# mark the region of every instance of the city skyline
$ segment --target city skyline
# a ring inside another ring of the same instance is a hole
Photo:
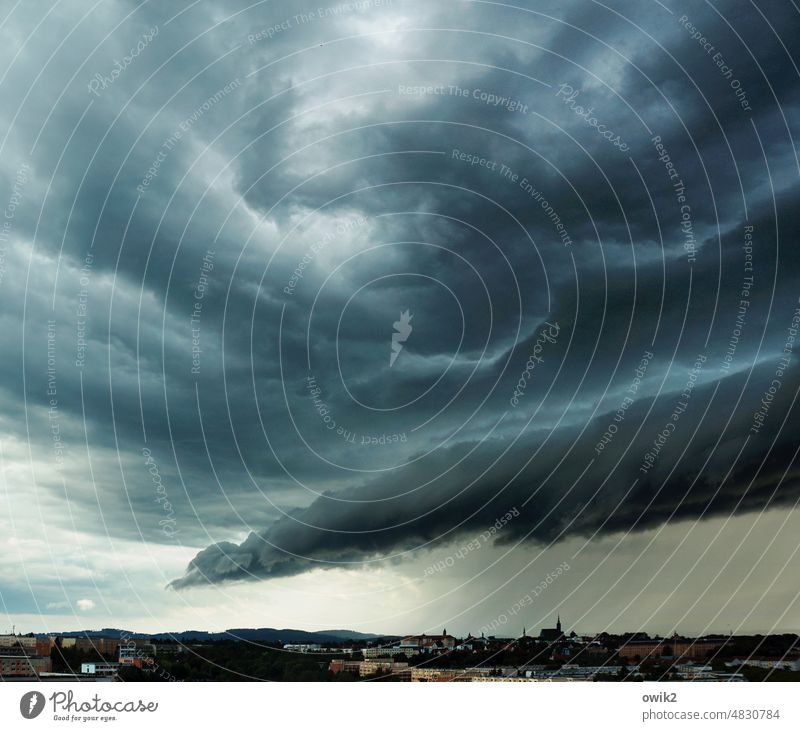
[[[143,681],[165,682],[220,679],[302,681],[488,682],[507,680],[518,682],[636,682],[643,681],[744,682],[774,680],[797,681],[800,676],[800,635],[741,636],[727,635],[652,637],[645,633],[582,635],[563,629],[559,616],[555,627],[542,628],[538,634],[523,632],[519,637],[473,636],[458,638],[443,628],[440,633],[377,637],[342,631],[312,634],[293,630],[240,630],[221,635],[190,632],[177,635],[135,635],[127,631],[109,630],[95,634],[78,633],[42,636],[0,635],[0,673],[5,679],[54,681],[77,680],[84,682]]]

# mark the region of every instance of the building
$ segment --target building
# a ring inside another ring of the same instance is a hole
[[[565,664],[555,673],[567,677],[584,677],[592,679],[598,676],[616,676],[623,670],[623,666],[617,665],[607,665],[587,666],[572,664]],[[639,671],[637,666],[627,668],[628,671],[633,672]]]
[[[51,642],[49,638],[42,638],[29,635],[25,636],[21,635],[11,634],[9,635],[0,635],[0,652],[5,653],[6,650],[14,648],[21,648],[27,656],[49,656],[51,647]]]
[[[119,645],[123,642],[119,638],[113,637],[91,637],[87,636],[63,637],[50,638],[53,644],[61,648],[93,653],[113,657],[117,656]]]
[[[672,666],[671,671],[678,677],[684,680],[692,680],[709,679],[713,677],[713,666],[704,664],[703,665],[687,662],[678,664]]]
[[[152,643],[152,645],[155,650],[156,656],[176,656],[186,651],[186,650],[183,644],[176,642],[161,642],[157,643]]]
[[[21,676],[35,676],[45,673],[52,672],[52,664],[50,656],[50,638],[40,638],[30,635],[26,636],[11,634],[9,635],[0,635],[0,676],[6,677]]]
[[[288,651],[301,653],[318,652],[322,650],[322,646],[319,644],[283,644],[283,649]]]
[[[386,647],[368,647],[362,648],[361,652],[364,659],[385,658],[390,658],[396,654],[405,654],[401,649],[396,646],[388,646]]]
[[[505,683],[510,682],[536,682],[536,679],[525,677],[512,677],[476,676],[470,678],[470,682],[501,682]]]
[[[473,637],[470,633],[466,638],[462,640],[456,645],[455,649],[459,651],[464,651],[473,652],[483,650],[487,647],[487,641],[483,636],[479,638]]]
[[[155,646],[150,643],[142,643],[138,646],[134,644],[119,645],[118,650],[118,658],[119,664],[133,666],[139,668],[148,667],[153,665],[156,652]]]
[[[397,652],[408,655],[412,655],[424,653],[437,653],[455,649],[457,642],[456,638],[448,634],[445,628],[441,635],[415,635],[404,637],[397,648]]]
[[[81,674],[96,675],[100,675],[110,677],[116,676],[123,665],[118,662],[93,662],[89,663],[81,663]]]
[[[700,678],[704,680],[727,682],[748,682],[746,678],[740,673],[714,673],[712,677]]]
[[[95,647],[101,654],[113,657],[118,656],[118,648],[122,641],[118,638],[101,637],[95,639]]]
[[[330,661],[329,670],[333,673],[347,672],[355,674],[360,674],[360,666],[362,661],[354,660],[335,659]]]
[[[0,677],[11,676],[36,676],[44,673],[48,673],[52,672],[52,664],[50,656],[30,656],[23,654],[0,654]]]
[[[79,637],[62,637],[59,644],[63,649],[72,649],[85,652],[92,651],[99,652],[98,645],[101,638]]]
[[[460,669],[462,668],[438,668],[416,667],[411,669],[411,682],[469,682],[476,678],[485,678],[490,676],[493,669],[488,667]]]
[[[645,640],[636,640],[627,642],[619,647],[618,653],[621,658],[635,658],[643,660],[658,660],[664,657],[673,658],[704,659],[712,655],[724,645],[725,640],[719,639],[697,639],[685,638],[676,635],[667,639]]]
[[[427,668],[423,667],[416,667],[411,670],[411,682],[447,682],[455,680],[457,674],[463,675],[466,671],[450,669]]]
[[[560,615],[558,615],[556,627],[554,628],[544,628],[540,630],[539,640],[550,643],[559,641],[564,638],[564,636],[560,620]]]
[[[409,666],[408,662],[395,662],[391,660],[364,660],[359,663],[359,677],[365,677],[374,676],[380,674],[389,674],[397,677],[402,680],[411,680]]]
[[[780,670],[794,672],[800,672],[800,659],[767,658],[765,657],[750,657],[746,658],[736,658],[725,664],[729,667],[749,666],[761,669],[774,670]]]

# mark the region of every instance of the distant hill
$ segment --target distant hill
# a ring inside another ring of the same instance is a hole
[[[347,640],[367,640],[381,638],[400,639],[400,636],[393,636],[369,634],[346,630],[338,629],[340,630],[327,630],[319,632],[327,636],[336,637]]]
[[[397,636],[368,634],[343,629],[312,632],[294,629],[256,628],[236,628],[214,633],[204,631],[190,630],[171,633],[148,633],[132,632],[115,628],[104,628],[100,630],[91,630],[55,633],[67,637],[104,637],[151,638],[159,640],[200,641],[238,640],[256,642],[277,642],[297,644],[321,644],[340,643],[344,641],[361,641],[381,639],[392,640],[401,639]]]

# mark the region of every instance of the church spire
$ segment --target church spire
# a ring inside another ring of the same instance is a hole
[[[561,633],[562,629],[561,623],[560,620],[560,612],[557,618],[557,623],[556,628],[559,633]]]

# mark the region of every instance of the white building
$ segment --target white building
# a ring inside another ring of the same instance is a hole
[[[794,672],[800,671],[800,659],[791,660],[787,659],[761,658],[737,658],[725,664],[726,666],[733,667],[744,665],[761,669],[793,671]]]
[[[304,653],[313,652],[317,652],[321,651],[322,647],[320,644],[285,644],[283,647],[284,650],[295,652]]]
[[[122,664],[115,662],[92,662],[90,663],[81,663],[81,674],[112,676],[117,674]]]

